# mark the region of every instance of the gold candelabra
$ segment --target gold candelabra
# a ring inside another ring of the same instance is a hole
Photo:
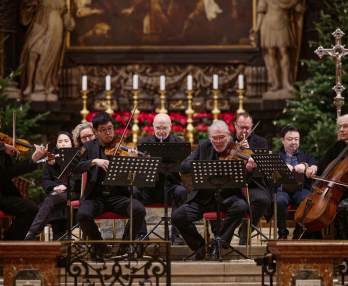
[[[138,124],[139,122],[138,117],[140,113],[139,109],[137,107],[138,106],[139,90],[140,89],[133,89],[132,92],[133,101],[133,105],[136,109],[133,116],[132,135],[132,142],[136,145],[138,142],[139,133],[140,129]]]
[[[105,90],[106,106],[106,110],[104,111],[111,115],[113,113],[112,106],[112,91],[110,90]]]
[[[239,106],[237,110],[237,113],[241,113],[245,112],[245,109],[243,107],[244,99],[245,89],[237,89],[239,104]]]
[[[194,143],[194,138],[193,133],[194,129],[193,124],[193,117],[194,111],[192,107],[193,90],[188,90],[186,91],[187,97],[187,102],[188,102],[186,111],[185,112],[187,116],[187,128],[186,126],[187,132],[187,137],[188,141],[192,144]]]
[[[160,90],[160,109],[158,111],[159,113],[163,113],[167,114],[168,112],[166,108],[165,109],[166,97],[166,91],[164,90]]]
[[[214,89],[212,90],[213,98],[213,108],[212,112],[214,121],[218,119],[218,117],[221,112],[219,108],[219,104],[218,99],[219,101],[219,96],[220,92],[219,89]]]
[[[87,108],[88,92],[88,90],[81,90],[82,102],[82,111],[81,109],[80,113],[82,117],[81,123],[82,121],[82,123],[86,122],[86,117],[89,113],[89,110]]]

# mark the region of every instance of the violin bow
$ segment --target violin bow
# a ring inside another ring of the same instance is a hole
[[[13,131],[12,138],[12,144],[14,148],[16,145],[16,111],[13,111],[12,118],[12,133]]]
[[[137,105],[134,105],[133,109],[131,113],[131,115],[124,129],[121,137],[120,140],[117,145],[116,149],[114,151],[113,156],[115,156],[120,148],[121,145],[124,139],[125,135],[128,130],[128,128],[133,117],[137,108]]]
[[[249,133],[244,139],[245,140],[249,139],[248,138],[248,136],[249,138],[252,133],[253,133],[260,123],[260,121],[258,121],[254,126]]]

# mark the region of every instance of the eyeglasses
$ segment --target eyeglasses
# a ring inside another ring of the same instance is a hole
[[[82,142],[85,141],[89,140],[94,138],[94,134],[86,134],[88,135],[81,136],[80,139]]]
[[[341,128],[344,129],[348,129],[348,124],[347,123],[343,124],[337,125],[336,130],[340,130]]]
[[[217,136],[213,136],[209,139],[211,139],[211,141],[218,142],[224,141],[227,137],[226,135],[219,135]]]
[[[236,124],[235,127],[236,127],[243,130],[243,129],[245,130],[249,130],[253,127],[251,126],[241,126]]]
[[[167,126],[154,126],[154,129],[158,131],[165,131],[169,130],[169,127]]]
[[[98,132],[106,134],[109,133],[113,133],[111,132],[115,129],[113,127],[110,127],[106,128],[102,128],[97,130]]]

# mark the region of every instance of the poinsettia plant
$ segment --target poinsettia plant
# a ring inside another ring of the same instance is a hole
[[[207,131],[209,126],[213,123],[213,115],[210,113],[204,112],[193,114],[194,137],[196,143],[200,140],[205,139],[208,137]],[[171,112],[169,115],[172,121],[172,133],[176,135],[181,137],[185,137],[187,124],[187,116],[181,113]],[[138,124],[141,132],[140,136],[153,135],[153,125],[152,127],[153,120],[157,113],[151,112],[140,112],[138,119],[139,123]],[[120,135],[122,134],[131,115],[131,112],[116,112],[111,115],[114,120],[115,132]],[[231,132],[234,133],[234,127],[233,122],[236,114],[229,112],[224,112],[219,115],[219,119],[224,120],[227,124]],[[126,133],[125,138],[126,141],[131,141],[132,137],[132,124],[130,124],[129,128]],[[90,112],[87,116],[87,121],[91,121],[97,112]]]

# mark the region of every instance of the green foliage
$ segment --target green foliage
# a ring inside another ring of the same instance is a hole
[[[336,95],[332,88],[335,84],[335,64],[333,60],[327,56],[322,59],[308,60],[303,60],[300,64],[306,68],[310,78],[296,83],[296,90],[295,97],[287,102],[286,108],[283,111],[283,117],[273,123],[280,127],[288,125],[293,125],[299,128],[302,136],[301,141],[301,148],[318,158],[334,143],[336,137],[335,132],[336,110],[333,100]],[[320,21],[314,24],[315,29],[318,34],[318,42],[309,42],[309,47],[314,51],[318,46],[329,47],[334,46],[334,39],[331,33],[340,27],[344,32],[348,33],[348,21],[346,21],[348,12],[348,2],[340,0],[324,0],[321,13]],[[347,86],[348,80],[348,76],[345,72],[347,65],[347,60],[343,60],[343,73],[342,80],[343,84]],[[275,139],[273,143],[277,148],[281,145],[279,139]],[[343,38],[343,44],[348,41],[347,36]],[[345,106],[342,111],[343,115],[346,111]]]

